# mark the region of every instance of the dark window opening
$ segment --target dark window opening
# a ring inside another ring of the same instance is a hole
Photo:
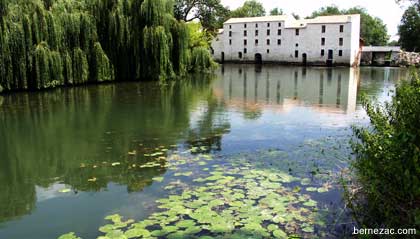
[[[296,29],[295,35],[298,36],[300,35],[300,30],[298,29]]]
[[[342,56],[343,55],[343,51],[341,50],[339,50],[339,56]]]
[[[232,45],[232,41],[233,40],[229,39],[229,45]]]
[[[248,53],[247,52],[247,48],[244,48],[244,54]]]
[[[300,45],[297,43],[294,45],[297,47]]]
[[[321,56],[325,56],[325,50],[323,48],[321,51]]]
[[[257,30],[255,30],[255,36],[258,36],[259,35],[259,31]]]
[[[232,37],[232,31],[229,31],[229,37]]]
[[[258,24],[255,24],[255,27],[258,28]]]
[[[229,29],[232,29],[232,25],[229,25]]]
[[[244,31],[244,36],[247,36],[247,31]]]
[[[239,58],[242,59],[242,52],[239,52],[238,55]]]
[[[282,34],[282,30],[280,29],[278,29],[278,35],[280,36]]]
[[[322,38],[321,41],[321,45],[324,46],[325,46],[325,38]]]
[[[267,27],[270,27],[270,23],[267,23]]]
[[[298,58],[299,56],[299,51],[295,51],[295,58]]]
[[[281,45],[281,39],[278,39],[277,41],[277,45]]]
[[[245,47],[247,44],[247,40],[245,38],[244,43]]]
[[[269,48],[268,50],[267,48],[267,54],[271,53],[270,52]]]
[[[267,45],[270,45],[270,39],[267,39]]]
[[[247,28],[247,24],[244,24],[244,28]]]
[[[339,45],[342,46],[343,46],[343,38],[340,38],[339,41]]]
[[[344,25],[340,25],[340,31],[341,33],[344,32]]]
[[[282,23],[280,21],[278,24],[278,27],[281,27],[282,25]]]
[[[267,36],[270,36],[270,30],[267,30]]]
[[[255,45],[258,45],[259,43],[258,39],[255,40]]]
[[[325,33],[326,31],[326,26],[324,25],[322,25],[322,33]]]

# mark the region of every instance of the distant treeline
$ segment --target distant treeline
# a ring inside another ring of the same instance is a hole
[[[35,90],[59,86],[75,85],[91,82],[98,82],[118,80],[164,80],[185,74],[190,71],[203,70],[210,68],[213,64],[208,50],[204,48],[189,49],[188,29],[185,23],[176,20],[173,16],[173,9],[174,3],[170,0],[0,0],[0,90]]]

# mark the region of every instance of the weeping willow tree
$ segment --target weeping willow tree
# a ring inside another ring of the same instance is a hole
[[[6,91],[15,90],[35,90],[61,86],[75,85],[90,82],[98,82],[118,80],[166,80],[184,75],[190,71],[205,71],[214,65],[206,48],[192,50],[188,48],[189,41],[188,30],[185,23],[175,20],[173,13],[173,0],[0,0],[0,87]]]

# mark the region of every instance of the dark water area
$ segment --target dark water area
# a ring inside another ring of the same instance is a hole
[[[227,65],[219,67],[214,76],[193,75],[188,79],[163,85],[158,83],[125,83],[88,86],[33,93],[19,93],[0,96],[0,238],[17,239],[39,239],[56,238],[65,233],[72,232],[83,238],[95,238],[103,234],[97,229],[109,222],[103,218],[114,213],[139,222],[147,219],[163,221],[160,207],[169,196],[189,194],[176,205],[185,209],[198,192],[209,190],[225,203],[218,205],[218,213],[228,212],[232,222],[239,221],[241,204],[249,202],[251,209],[267,211],[274,218],[280,218],[275,209],[285,210],[281,220],[266,218],[239,222],[226,230],[233,235],[237,231],[262,231],[257,237],[279,237],[277,230],[268,229],[268,224],[273,223],[288,235],[295,234],[305,238],[344,238],[353,227],[349,213],[344,208],[339,180],[340,173],[348,167],[352,155],[348,144],[352,134],[350,125],[367,123],[366,115],[360,104],[360,97],[363,93],[382,101],[389,99],[397,82],[407,77],[407,70],[398,68],[316,68],[240,65]],[[195,236],[220,236],[221,232],[205,224],[204,229],[193,231]],[[252,196],[258,187],[273,190],[271,195]],[[239,191],[246,196],[229,200],[226,193]],[[286,205],[274,205],[269,199],[277,195]],[[206,220],[190,213],[190,217],[201,222]],[[255,229],[256,221],[263,227]]]

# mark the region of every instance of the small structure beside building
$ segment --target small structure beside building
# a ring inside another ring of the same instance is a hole
[[[336,65],[355,66],[359,65],[361,56],[360,37],[360,15],[351,15],[323,16],[312,19],[307,19],[297,20],[292,16],[283,15],[279,16],[271,16],[244,18],[232,18],[225,22],[223,28],[219,30],[218,34],[212,42],[212,53],[215,60],[222,63],[227,62],[250,63],[274,63],[308,65]]]
[[[401,47],[397,46],[363,46],[362,49],[361,65],[387,66],[391,66],[398,65],[399,56],[401,51]]]

